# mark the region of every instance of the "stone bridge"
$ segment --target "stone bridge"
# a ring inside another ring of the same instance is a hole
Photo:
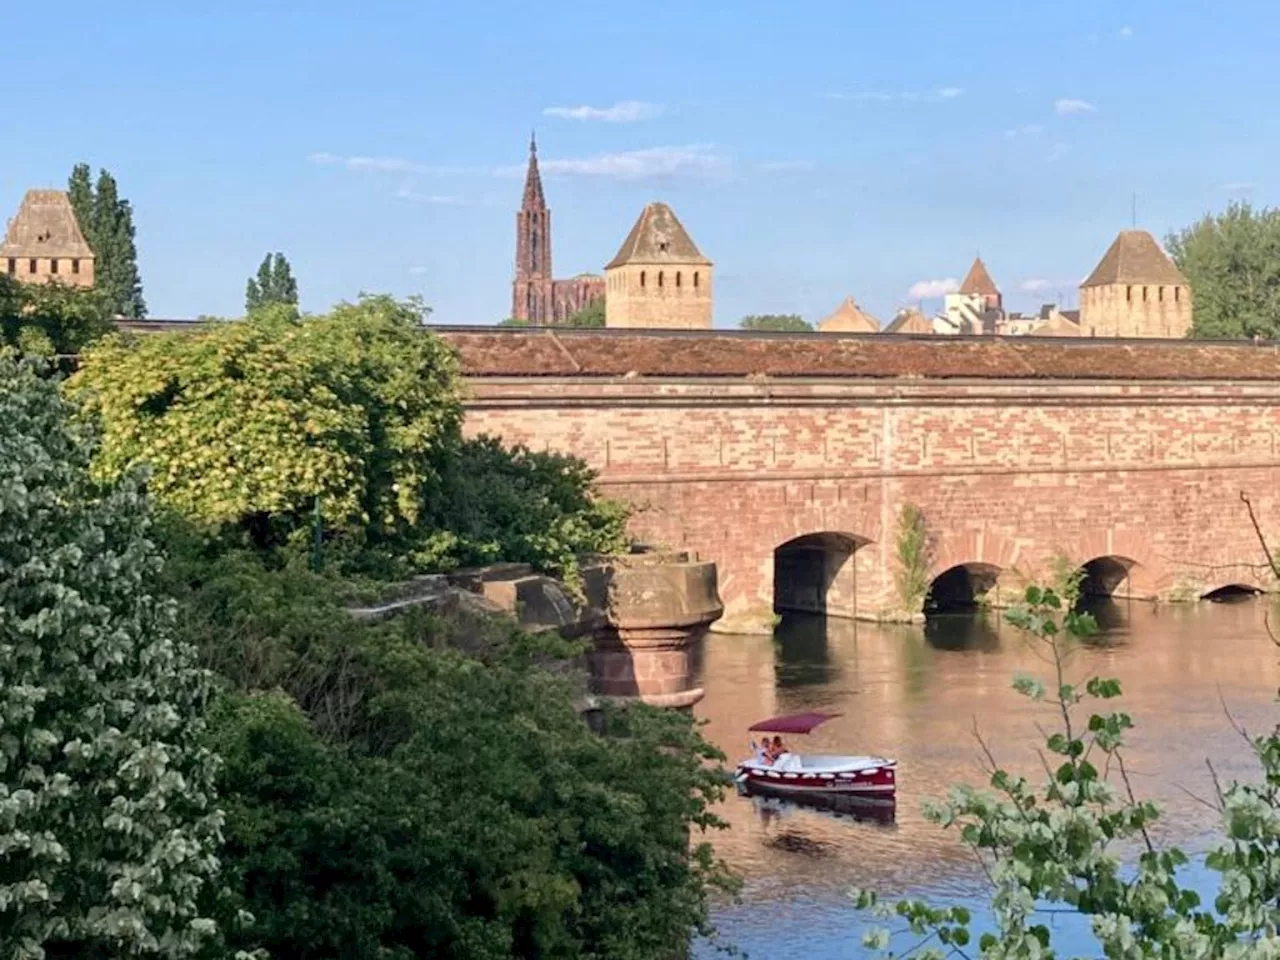
[[[1031,580],[1083,568],[1088,591],[1146,599],[1195,599],[1225,588],[1268,589],[1272,579],[1239,493],[1249,494],[1263,529],[1280,545],[1280,345],[1017,338],[939,338],[454,328],[440,331],[459,351],[468,387],[466,429],[528,446],[577,454],[598,470],[603,492],[634,504],[633,534],[663,548],[692,550],[718,564],[727,617],[742,621],[786,610],[875,618],[919,612],[921,599],[903,592],[902,573],[914,569],[939,601],[965,601],[995,588],[997,598]],[[919,509],[924,543],[920,562],[903,565],[899,522],[906,507]]]

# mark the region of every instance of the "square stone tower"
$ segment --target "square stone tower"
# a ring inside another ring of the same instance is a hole
[[[646,206],[614,258],[605,268],[606,304],[606,327],[681,329],[706,329],[712,326],[712,262],[702,255],[672,210],[665,203],[655,202]]]
[[[1149,233],[1141,230],[1126,230],[1119,234],[1093,272],[1080,286],[1080,335],[1088,337],[1159,338],[1184,338],[1190,331],[1193,307],[1190,288],[1187,281]]]
[[[79,227],[67,193],[57,190],[29,190],[16,215],[9,223],[6,235],[0,246],[0,271],[21,282],[32,283],[58,282],[72,286],[88,287],[93,285],[95,258]]]

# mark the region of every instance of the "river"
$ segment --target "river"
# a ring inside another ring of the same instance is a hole
[[[776,810],[732,794],[719,811],[731,828],[713,837],[717,851],[746,881],[739,903],[720,905],[715,918],[725,940],[755,957],[816,959],[862,956],[858,938],[865,920],[847,896],[853,887],[872,887],[888,897],[907,895],[981,908],[985,882],[970,853],[920,814],[922,799],[943,796],[952,783],[985,784],[975,725],[1002,765],[1040,780],[1044,775],[1034,750],[1043,742],[1035,724],[1053,725],[1051,708],[1025,700],[1010,688],[1014,674],[1025,673],[1048,679],[1052,668],[1021,632],[994,611],[941,616],[921,626],[889,626],[814,618],[785,619],[772,637],[711,635],[702,642],[700,671],[706,696],[695,708],[708,736],[735,762],[747,754],[747,726],[767,716],[811,709],[842,714],[804,739],[804,752],[884,754],[899,759],[896,815],[886,824],[791,807]],[[1257,766],[1223,709],[1249,730],[1262,731],[1275,722],[1280,653],[1269,641],[1263,624],[1266,600],[1240,602],[1172,605],[1101,601],[1094,608],[1102,631],[1068,657],[1068,679],[1117,676],[1124,691],[1118,706],[1135,718],[1126,758],[1138,793],[1161,803],[1160,838],[1200,852],[1215,841],[1216,814],[1194,797],[1211,797],[1213,786],[1203,759],[1210,756],[1222,780],[1251,778]],[[1064,947],[1088,951],[1088,937],[1074,920],[1063,923]],[[1191,880],[1200,888],[1211,882],[1201,869]],[[696,954],[710,957],[714,951],[703,943]]]

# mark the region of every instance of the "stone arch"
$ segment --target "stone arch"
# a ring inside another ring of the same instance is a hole
[[[1134,559],[1121,555],[1106,555],[1089,559],[1078,568],[1082,575],[1080,590],[1082,596],[1091,597],[1129,596],[1126,586],[1132,575],[1139,570],[1140,565]]]
[[[943,570],[931,580],[925,600],[924,607],[926,614],[951,612],[976,607],[985,596],[994,591],[1004,568],[990,563],[978,561],[953,565]]]
[[[1126,575],[1102,595],[1132,599],[1153,599],[1172,582],[1169,573],[1146,536],[1140,532],[1129,529],[1106,528],[1093,531],[1080,538],[1062,553],[1083,569],[1094,563],[1094,571],[1114,580],[1117,564],[1126,567]],[[1096,582],[1091,593],[1099,595]]]
[[[1022,555],[1017,542],[1004,536],[986,531],[941,536],[935,545],[928,572],[931,581],[950,568],[970,564],[983,564],[1010,570],[1016,567]]]
[[[853,616],[857,609],[857,572],[853,557],[857,550],[871,542],[868,538],[841,531],[820,531],[794,537],[776,546],[773,552],[773,609],[775,613],[802,613],[829,616]]]
[[[1257,585],[1235,581],[1201,592],[1200,599],[1220,603],[1236,602],[1252,598],[1265,592]]]

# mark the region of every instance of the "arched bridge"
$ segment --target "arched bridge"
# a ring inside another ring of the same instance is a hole
[[[957,603],[1079,569],[1087,591],[1143,598],[1194,599],[1224,588],[1269,589],[1272,580],[1239,493],[1249,494],[1262,526],[1280,547],[1280,346],[1264,344],[1014,338],[955,338],[442,328],[458,351],[469,387],[466,428],[527,445],[575,453],[598,470],[605,493],[633,503],[635,535],[662,545],[691,549],[718,563],[722,596],[730,615],[788,609],[872,617],[920,609],[927,593],[932,603]]]

